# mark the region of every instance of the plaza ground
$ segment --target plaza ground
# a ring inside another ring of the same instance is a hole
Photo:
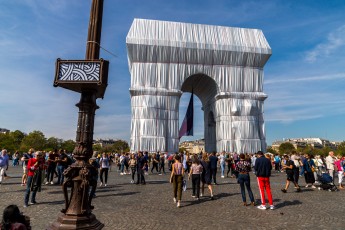
[[[120,175],[114,167],[109,174],[108,187],[97,187],[97,197],[92,201],[95,208],[93,212],[99,221],[105,224],[104,229],[179,229],[183,230],[190,229],[345,229],[345,224],[343,212],[345,201],[344,191],[332,192],[309,188],[305,188],[304,178],[300,176],[301,193],[296,193],[291,185],[286,195],[279,190],[284,186],[286,176],[285,173],[273,173],[271,183],[276,210],[261,210],[251,206],[243,207],[239,186],[234,178],[222,178],[218,175],[218,185],[214,186],[215,199],[210,201],[208,192],[198,201],[191,197],[191,182],[188,182],[188,190],[182,193],[182,206],[178,209],[172,200],[172,185],[168,183],[169,175],[161,175],[155,174],[146,176],[147,184],[143,185],[130,184],[130,175]],[[23,208],[23,203],[25,187],[20,187],[22,168],[10,166],[7,172],[10,177],[4,181],[0,187],[1,203],[0,201],[1,219],[2,211],[7,205],[16,204],[24,214],[30,216],[33,230],[43,230],[51,223],[55,221],[64,205],[64,201],[61,187],[56,185],[42,185],[42,192],[36,194],[38,204]],[[251,174],[251,186],[255,197],[259,203],[259,193],[255,175]]]

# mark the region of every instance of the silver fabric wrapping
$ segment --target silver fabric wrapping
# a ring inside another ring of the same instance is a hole
[[[131,75],[131,86],[130,90],[132,111],[130,151],[139,150],[153,152],[157,151],[172,152],[178,151],[179,111],[180,98],[183,92],[194,92],[200,99],[204,109],[206,151],[246,152],[250,153],[266,149],[263,109],[264,100],[268,97],[263,92],[263,67],[271,55],[271,49],[261,30],[182,23],[139,19],[135,18],[126,39],[129,67]]]

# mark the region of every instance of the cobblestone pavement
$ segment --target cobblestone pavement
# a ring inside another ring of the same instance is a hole
[[[219,185],[214,186],[215,199],[210,201],[208,192],[198,202],[191,197],[191,182],[188,182],[188,189],[183,194],[181,208],[177,208],[172,199],[172,185],[168,183],[169,175],[150,174],[146,176],[147,184],[143,185],[130,184],[130,175],[122,176],[113,168],[109,175],[108,187],[97,187],[97,197],[93,201],[95,208],[93,212],[99,221],[105,224],[104,229],[216,229],[345,229],[345,223],[343,214],[345,201],[344,191],[333,192],[303,187],[301,193],[294,192],[294,187],[290,186],[288,193],[284,194],[280,190],[285,182],[285,173],[272,173],[271,182],[274,202],[277,210],[260,210],[255,207],[249,206],[245,207],[242,203],[239,186],[234,178],[218,178]],[[44,229],[51,223],[55,221],[64,204],[61,187],[54,185],[43,185],[42,191],[36,195],[38,204],[23,208],[24,187],[20,186],[21,176],[21,167],[11,167],[7,172],[10,177],[4,181],[0,187],[1,203],[0,201],[1,219],[3,209],[10,204],[17,204],[25,214],[30,216],[33,230]],[[251,174],[251,186],[255,197],[259,202],[259,193],[255,175]],[[300,178],[301,186],[305,185],[304,178]]]

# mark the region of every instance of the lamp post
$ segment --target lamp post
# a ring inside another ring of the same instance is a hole
[[[102,21],[103,7],[103,0],[92,0],[88,32],[88,36],[85,60],[70,60],[66,61],[58,59],[56,63],[56,73],[54,83],[55,87],[59,86],[74,91],[81,93],[80,101],[76,105],[79,109],[76,139],[77,144],[73,152],[76,160],[64,173],[66,179],[62,186],[65,200],[65,208],[61,210],[61,213],[56,221],[47,228],[49,229],[101,229],[105,226],[98,221],[92,211],[93,207],[91,204],[92,198],[89,194],[90,189],[95,190],[98,182],[92,177],[96,169],[87,162],[93,154],[92,148],[95,112],[98,107],[96,103],[96,98],[103,98],[107,84],[109,62],[99,58]],[[69,195],[68,188],[71,188]]]

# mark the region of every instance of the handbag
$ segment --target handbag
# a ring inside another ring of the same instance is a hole
[[[309,162],[307,161],[308,164],[311,169],[312,172],[314,173],[315,172],[315,168],[311,166]]]

